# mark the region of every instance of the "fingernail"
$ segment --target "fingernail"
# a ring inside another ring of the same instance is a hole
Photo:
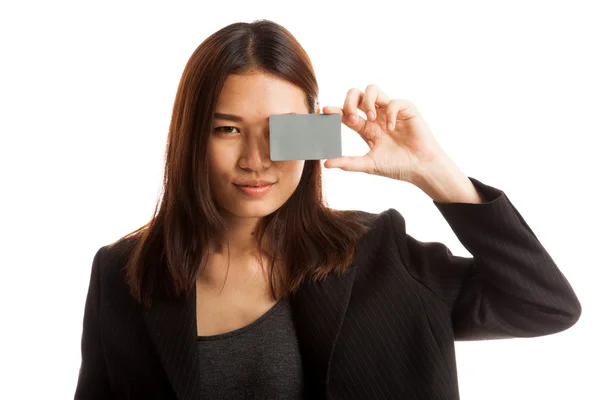
[[[349,118],[349,122],[352,124],[354,124],[358,122],[358,118],[356,114],[352,114]]]
[[[393,124],[394,123],[390,122],[388,124],[388,129],[391,130],[393,129]]]
[[[374,120],[375,118],[376,117],[374,112],[373,111],[369,111],[368,113],[369,119]]]

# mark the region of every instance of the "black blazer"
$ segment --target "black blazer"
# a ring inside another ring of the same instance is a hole
[[[448,400],[459,399],[454,341],[533,337],[557,333],[570,327],[580,318],[581,306],[571,286],[504,192],[468,177],[487,201],[482,204],[433,202],[472,257],[454,256],[445,245],[438,242],[421,242],[406,233],[404,217],[393,208],[378,214],[364,213],[372,220],[372,228],[361,240],[359,250],[351,269],[341,276],[333,275],[320,282],[305,282],[296,296],[291,298],[309,397],[316,399],[429,399]],[[122,269],[125,259],[117,248],[102,246],[94,256],[83,321],[81,344],[82,358],[74,399],[198,399],[198,372],[202,357],[196,345],[195,294],[185,302],[158,303],[146,311],[129,297]]]

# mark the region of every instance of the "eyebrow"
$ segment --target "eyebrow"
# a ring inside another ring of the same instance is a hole
[[[228,120],[236,122],[242,122],[243,118],[239,116],[230,114],[219,113],[215,113],[214,116],[217,119]],[[289,112],[291,113],[279,114],[281,115],[298,114],[294,112]]]

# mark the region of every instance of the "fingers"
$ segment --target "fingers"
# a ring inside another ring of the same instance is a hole
[[[386,107],[389,103],[390,99],[379,87],[373,84],[371,84],[366,87],[363,97],[362,95],[362,102],[358,106],[367,116],[368,121],[374,121],[377,116],[377,107]]]
[[[322,112],[326,114],[337,113],[341,114],[341,118],[343,123],[349,126],[354,130],[360,133],[366,124],[366,120],[357,114],[353,114],[357,119],[353,121],[350,115],[343,109],[338,107],[330,106],[325,106]]]
[[[404,120],[409,119],[417,115],[418,112],[412,103],[406,100],[402,99],[392,99],[388,104],[386,111],[386,126],[389,131],[394,130],[398,118],[399,119]]]
[[[370,157],[364,156],[345,156],[339,158],[326,160],[324,164],[325,168],[339,168],[346,171],[352,171],[361,172],[372,173],[375,169],[373,161]]]
[[[338,107],[332,106],[325,106],[322,111],[323,111],[324,114],[331,114],[336,113],[341,114],[342,118],[344,117],[344,113],[342,109]]]
[[[363,118],[359,116],[357,111],[359,104],[362,104],[363,100],[363,93],[359,90],[355,88],[351,88],[347,93],[343,107],[343,112],[347,122],[352,126],[360,129],[366,122]]]
[[[404,99],[395,99],[390,102],[386,115],[387,114],[388,121],[394,120],[395,123],[396,118],[402,120],[407,120],[419,115],[419,112],[415,105],[409,101]]]
[[[356,88],[353,88],[348,91],[343,108],[344,112],[348,117],[349,122],[354,125],[361,121],[357,111],[360,110],[367,116],[367,121],[376,121],[378,109],[387,107],[390,99],[379,87],[373,84],[369,84],[366,88],[364,93]]]
[[[419,113],[409,101],[400,99],[392,100],[376,85],[371,84],[366,87],[364,94],[358,88],[353,88],[348,91],[342,109],[335,107],[325,107],[323,112],[341,113],[343,122],[361,135],[366,140],[368,140],[365,128],[367,121],[374,121],[378,118],[386,124],[387,129],[392,130],[395,128],[397,118],[407,119]],[[367,119],[362,118],[358,113],[360,109],[367,117]],[[383,115],[378,115],[378,113],[386,113]],[[403,115],[398,116],[399,112]]]

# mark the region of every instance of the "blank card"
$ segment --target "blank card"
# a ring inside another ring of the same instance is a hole
[[[316,160],[342,157],[341,130],[341,114],[335,114],[287,114],[273,115],[269,116],[270,134],[270,157],[272,161],[291,160]]]

